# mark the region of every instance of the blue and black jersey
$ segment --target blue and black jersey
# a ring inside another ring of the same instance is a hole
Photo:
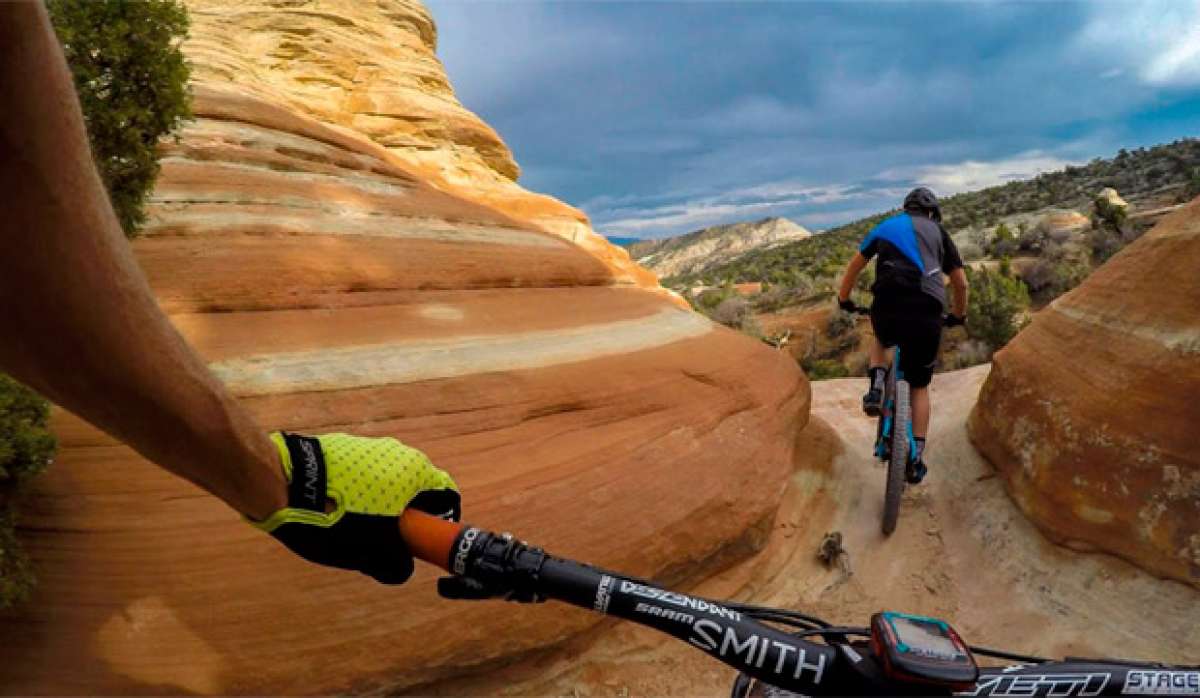
[[[876,278],[872,291],[877,301],[898,301],[924,294],[933,298],[944,308],[946,300],[945,285],[943,276],[963,266],[958,250],[948,234],[939,223],[923,215],[904,212],[881,221],[865,238],[859,250],[868,260],[877,255]]]

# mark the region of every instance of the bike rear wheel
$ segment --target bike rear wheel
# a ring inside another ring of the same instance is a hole
[[[902,496],[905,484],[905,473],[909,451],[908,435],[911,416],[909,386],[907,381],[894,379],[893,420],[891,430],[891,441],[888,462],[882,531],[885,535],[889,535],[894,531],[897,524]]]

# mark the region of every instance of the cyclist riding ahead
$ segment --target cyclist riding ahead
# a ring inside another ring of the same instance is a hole
[[[870,314],[876,340],[870,351],[869,386],[863,398],[863,409],[868,415],[877,416],[881,410],[888,349],[900,348],[900,370],[911,387],[912,421],[915,448],[906,472],[907,480],[913,484],[921,482],[927,471],[923,458],[931,411],[928,389],[940,342],[942,326],[955,326],[964,324],[968,294],[968,283],[957,247],[941,224],[941,211],[937,198],[928,188],[913,189],[905,198],[902,212],[886,219],[871,230],[846,268],[839,291],[839,306],[850,313],[858,307],[849,298],[858,276],[872,258],[876,257],[876,279],[871,289],[874,297]],[[946,296],[944,274],[948,275],[954,292],[952,312],[944,316]]]

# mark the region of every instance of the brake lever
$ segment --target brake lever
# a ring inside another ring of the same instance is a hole
[[[453,600],[484,600],[497,598],[523,603],[538,603],[546,601],[546,596],[538,592],[538,575],[546,554],[539,548],[531,547],[507,534],[496,536],[484,533],[476,543],[465,573],[439,578],[437,587],[440,597]]]
[[[437,592],[442,598],[450,600],[483,600],[495,598],[500,595],[497,590],[489,589],[479,582],[469,577],[448,576],[437,579]]]

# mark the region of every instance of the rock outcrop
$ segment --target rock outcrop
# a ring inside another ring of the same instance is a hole
[[[993,368],[970,420],[971,438],[1006,479],[1012,498],[1051,539],[1115,553],[1161,576],[1200,586],[1200,455],[1192,440],[1200,418],[1200,284],[1195,272],[1200,262],[1200,202],[1200,198],[1162,220],[1157,226],[1093,273],[1083,284],[1035,316],[1032,324],[995,356]]]
[[[196,121],[167,150],[147,232],[133,247],[164,310],[266,428],[395,435],[425,451],[459,480],[469,521],[526,536],[563,555],[675,583],[750,552],[770,523],[793,464],[794,438],[807,419],[809,387],[793,360],[679,307],[618,258],[568,241],[554,222],[583,224],[566,205],[520,191],[512,181],[516,164],[493,132],[455,103],[433,53],[430,15],[416,2],[338,3],[195,2],[188,52],[196,67]],[[302,562],[208,495],[163,471],[67,413],[54,416],[61,447],[56,463],[29,494],[21,523],[41,581],[29,605],[0,616],[0,691],[11,694],[345,693],[394,691],[544,648],[598,623],[596,615],[553,607],[441,601],[434,592],[435,571],[422,566],[411,583],[397,588]]]
[[[630,261],[627,252],[594,233],[584,212],[553,198],[525,190],[516,183],[519,171],[510,151],[493,129],[460,104],[436,54],[437,29],[428,10],[417,0],[282,2],[275,0],[187,0],[193,26],[185,47],[197,85],[217,88],[225,95],[251,96],[314,119],[338,132],[363,136],[386,149],[390,160],[403,164],[430,185],[494,209],[580,245],[614,269],[618,280],[651,288],[658,286],[653,275]]]
[[[749,252],[812,236],[809,231],[785,218],[768,218],[757,221],[715,226],[672,238],[636,243],[630,247],[630,253],[638,262],[664,277],[703,272],[707,268],[732,261]]]
[[[1061,243],[1091,228],[1091,219],[1075,210],[1056,210],[1046,214],[1038,221],[1038,230],[1049,239]]]
[[[1128,209],[1129,205],[1119,194],[1116,190],[1110,187],[1106,187],[1100,191],[1097,200],[1103,200],[1106,206],[1113,209]]]

